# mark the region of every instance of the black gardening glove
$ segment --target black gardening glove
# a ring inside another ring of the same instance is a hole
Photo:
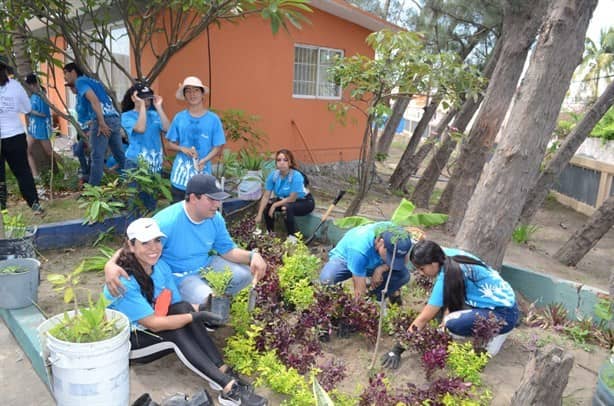
[[[337,335],[340,338],[349,338],[352,333],[356,332],[356,328],[348,323],[342,322],[340,322],[338,326]]]
[[[217,314],[211,312],[205,311],[199,311],[191,313],[193,318],[193,322],[203,322],[207,324],[222,325],[224,322],[223,318]]]
[[[401,355],[405,350],[401,345],[397,343],[389,352],[385,354],[381,357],[382,364],[383,368],[396,369],[399,367],[401,359]]]

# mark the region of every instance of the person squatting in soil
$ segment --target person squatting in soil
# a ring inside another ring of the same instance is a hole
[[[197,173],[211,174],[211,160],[218,155],[226,141],[221,120],[215,113],[205,107],[205,97],[209,90],[198,77],[190,76],[185,78],[176,93],[176,99],[187,102],[187,108],[177,113],[171,123],[166,136],[169,150],[177,152],[171,171],[170,177],[173,202],[178,202],[184,199],[187,182]]]
[[[233,275],[226,293],[233,295],[253,283],[257,283],[265,274],[267,265],[261,255],[254,251],[248,251],[237,247],[229,235],[224,218],[218,210],[222,200],[228,197],[228,193],[222,191],[213,175],[198,174],[192,177],[186,187],[185,200],[174,204],[158,212],[154,217],[167,238],[163,240],[162,258],[170,267],[183,299],[190,303],[206,303],[212,292],[210,287],[201,279],[200,270],[204,267],[211,267],[213,271],[221,272],[229,268]],[[115,296],[121,293],[122,286],[119,282],[119,276],[128,276],[116,262],[117,252],[105,265],[105,279],[110,292]]]
[[[443,309],[444,317],[441,324],[454,336],[468,337],[472,335],[473,325],[478,316],[486,319],[491,314],[504,323],[498,335],[489,342],[486,349],[492,356],[498,352],[508,334],[516,325],[519,315],[514,292],[509,283],[502,279],[498,272],[487,265],[477,257],[462,250],[442,247],[430,240],[422,240],[417,242],[411,251],[409,259],[417,271],[435,280],[429,300],[416,319],[410,325],[409,329],[421,329]],[[381,358],[384,367],[395,369],[399,366],[400,358],[404,348],[398,343]]]
[[[25,90],[18,81],[9,76],[12,72],[7,60],[4,56],[0,56],[0,209],[5,209],[8,199],[5,169],[5,162],[7,162],[17,181],[22,196],[35,214],[42,214],[43,210],[40,205],[31,169],[28,163],[27,143],[26,134],[19,115],[31,112],[31,102]]]
[[[348,231],[329,253],[329,260],[324,266],[320,273],[320,281],[324,284],[335,284],[352,278],[355,298],[361,297],[366,294],[375,296],[377,300],[382,300],[382,292],[389,274],[391,271],[390,281],[386,295],[392,303],[402,304],[400,293],[401,287],[409,282],[410,274],[406,265],[412,244],[409,232],[388,222],[377,222],[356,227]],[[366,285],[369,277],[370,284]]]
[[[292,153],[287,149],[281,149],[275,153],[276,170],[271,172],[265,181],[265,190],[262,196],[257,214],[255,218],[256,225],[260,224],[264,215],[267,231],[271,232],[274,228],[274,212],[283,212],[285,219],[286,229],[290,240],[294,239],[296,231],[295,216],[303,216],[312,212],[315,207],[315,200],[307,187],[308,182],[302,172],[298,170],[298,166]]]
[[[254,393],[250,385],[240,379],[236,373],[225,364],[219,351],[208,334],[204,322],[219,322],[219,317],[202,309],[202,305],[188,303],[182,300],[169,266],[161,257],[163,244],[162,239],[167,238],[153,218],[141,218],[132,222],[127,229],[127,238],[117,260],[131,278],[120,278],[125,291],[121,297],[113,297],[105,286],[104,293],[107,299],[111,301],[108,307],[124,313],[133,325],[130,338],[131,344],[130,359],[143,362],[148,362],[167,354],[171,348],[187,367],[207,381],[213,390],[219,391],[218,400],[221,405],[267,405],[266,399]]]

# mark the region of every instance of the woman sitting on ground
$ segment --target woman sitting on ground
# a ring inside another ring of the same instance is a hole
[[[182,301],[169,267],[160,257],[162,252],[161,239],[166,237],[160,230],[154,219],[148,218],[141,218],[131,223],[127,229],[127,239],[117,261],[130,275],[130,279],[121,278],[125,290],[122,296],[115,298],[104,288],[105,297],[112,302],[108,307],[124,313],[136,328],[132,330],[130,338],[131,344],[130,359],[143,362],[148,362],[167,354],[172,349],[187,367],[209,382],[212,389],[220,391],[218,400],[221,405],[267,405],[266,399],[254,393],[250,385],[243,381],[223,362],[221,354],[207,333],[205,322],[220,321],[213,314],[202,310],[203,305],[190,304]]]
[[[276,161],[276,170],[271,173],[268,177],[265,184],[265,188],[255,220],[257,225],[262,221],[263,213],[267,229],[270,233],[274,227],[274,213],[279,210],[285,214],[285,223],[288,235],[290,240],[294,240],[296,231],[295,216],[303,216],[312,212],[315,206],[314,200],[306,186],[307,182],[305,177],[297,168],[298,166],[291,151],[285,149],[281,149],[275,153]]]
[[[502,279],[498,272],[491,268],[475,256],[457,249],[443,248],[431,240],[422,240],[415,244],[409,258],[416,270],[429,277],[436,279],[428,302],[411,325],[409,329],[421,329],[443,309],[445,315],[442,324],[453,335],[467,337],[471,336],[474,323],[478,317],[487,318],[492,315],[503,324],[498,334],[487,346],[487,350],[492,356],[498,352],[508,334],[516,325],[519,315],[514,292],[509,283]],[[392,350],[383,357],[384,367],[397,368],[403,348],[397,343]]]

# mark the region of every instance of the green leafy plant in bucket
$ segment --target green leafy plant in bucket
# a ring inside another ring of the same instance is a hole
[[[118,334],[124,326],[118,324],[117,320],[109,319],[106,315],[106,307],[108,303],[103,294],[100,294],[98,301],[94,303],[89,295],[88,300],[89,307],[80,307],[78,303],[75,291],[80,281],[80,275],[84,270],[84,261],[74,271],[67,275],[57,274],[50,274],[47,279],[52,284],[55,291],[62,293],[65,303],[73,302],[74,312],[72,315],[67,312],[65,312],[61,321],[49,330],[49,334],[60,340],[75,343],[83,343],[100,341],[111,338]]]
[[[206,267],[201,269],[200,274],[201,276],[207,283],[212,290],[214,296],[221,296],[225,295],[227,289],[232,279],[232,274],[231,270],[227,267],[221,272],[214,271],[211,267]]]
[[[2,210],[2,221],[4,225],[4,237],[8,239],[12,239],[23,238],[26,234],[27,230],[27,226],[26,222],[21,213],[14,215],[10,215],[7,210]]]
[[[0,269],[0,274],[16,274],[25,272],[29,269],[25,268],[14,265],[12,266],[8,266],[1,268]]]

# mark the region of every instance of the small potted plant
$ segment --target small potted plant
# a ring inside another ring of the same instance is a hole
[[[34,237],[36,233],[36,228],[28,226],[22,214],[10,215],[7,210],[2,210],[0,218],[0,259],[19,258],[35,258],[34,241]]]
[[[37,295],[39,283],[39,276],[40,262],[32,258],[14,258],[0,261],[0,308],[11,309],[15,309],[29,306],[37,302]]]
[[[231,301],[231,296],[226,293],[226,291],[232,279],[232,271],[227,266],[222,272],[216,272],[210,267],[206,267],[200,270],[201,276],[212,290],[212,294],[210,300],[211,312],[219,315],[224,321],[227,321],[229,317]]]
[[[125,314],[106,308],[107,302],[102,294],[96,303],[89,297],[87,308],[78,305],[75,289],[79,283],[80,275],[84,269],[84,262],[69,275],[51,274],[48,278],[55,290],[62,293],[65,303],[73,302],[73,310],[49,318],[38,327],[43,359],[46,364],[51,365],[50,378],[53,394],[58,405],[87,404],[123,405],[129,404],[129,379],[130,323]]]

